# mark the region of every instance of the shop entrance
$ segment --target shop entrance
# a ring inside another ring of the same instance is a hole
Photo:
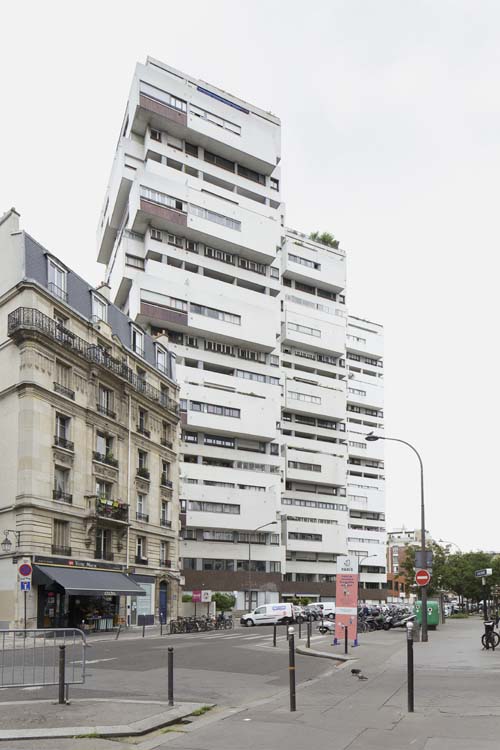
[[[163,581],[160,583],[159,596],[159,610],[160,622],[167,623],[167,614],[168,592],[168,584]]]

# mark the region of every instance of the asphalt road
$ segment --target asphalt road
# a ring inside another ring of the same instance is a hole
[[[271,697],[288,685],[288,647],[284,628],[279,629],[277,648],[272,646],[272,629],[264,626],[259,628],[157,637],[146,635],[145,639],[139,638],[118,640],[90,641],[91,647],[87,649],[87,672],[85,685],[70,686],[70,697],[157,699],[165,699],[167,691],[167,647],[174,647],[175,695],[177,700],[210,703],[227,706],[240,706],[260,698]],[[312,679],[332,669],[332,662],[296,655],[297,683]],[[0,701],[53,698],[57,695],[57,686],[52,687],[20,689],[12,688],[0,689]],[[329,641],[329,636],[314,636],[313,645],[319,647]],[[68,667],[72,668],[70,656]]]

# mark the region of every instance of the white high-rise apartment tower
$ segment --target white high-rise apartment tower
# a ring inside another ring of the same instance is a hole
[[[181,391],[181,491],[183,538],[179,546],[186,590],[206,589],[236,592],[238,609],[295,594],[331,597],[336,555],[351,550],[349,538],[370,536],[360,532],[359,516],[350,517],[347,483],[347,390],[345,278],[345,254],[285,229],[280,193],[280,121],[276,117],[221,90],[150,58],[135,71],[98,231],[99,261],[105,263],[113,300],[150,334],[166,334],[177,357],[177,373]],[[378,585],[385,577],[376,573],[370,577]]]

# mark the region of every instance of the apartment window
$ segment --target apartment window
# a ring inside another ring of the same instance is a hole
[[[160,541],[160,564],[162,565],[166,565],[168,558],[168,546],[167,542],[164,541]]]
[[[299,392],[289,391],[288,394],[289,398],[300,401],[304,402],[317,404],[321,404],[321,398],[319,397],[304,393]]]
[[[108,500],[112,499],[112,489],[113,485],[109,482],[101,480],[96,480],[96,494],[98,498],[102,498]]]
[[[145,262],[143,258],[136,256],[131,255],[126,253],[125,258],[126,265],[137,269],[144,270],[145,268]]]
[[[54,484],[53,499],[71,503],[72,501],[72,496],[69,492],[70,482],[70,471],[68,468],[56,466],[54,472]]]
[[[227,448],[231,448],[231,449],[235,447],[235,442],[234,438],[226,437],[218,435],[204,435],[204,444],[218,447]]]
[[[308,541],[321,542],[322,540],[322,535],[320,534],[308,533],[288,532],[288,540]]]
[[[96,542],[95,557],[98,559],[111,560],[113,559],[112,548],[112,531],[109,529],[101,527],[97,527],[96,532]]]
[[[50,292],[63,301],[67,301],[67,272],[63,267],[56,263],[50,256],[47,260],[48,264],[48,287]]]
[[[170,472],[170,462],[163,460],[161,460],[161,484],[164,486],[171,486],[171,482],[169,478]]]
[[[145,186],[140,186],[140,192],[141,198],[151,202],[171,208],[178,211],[185,212],[186,208],[186,204],[181,200],[161,192],[152,189]]]
[[[114,411],[114,394],[112,390],[102,385],[99,385],[98,392],[98,397],[97,410],[102,414],[109,417],[114,419],[116,415]]]
[[[289,459],[288,464],[288,468],[295,469],[305,471],[310,471],[314,472],[321,473],[321,465],[314,464],[295,461],[290,461]]]
[[[55,441],[58,446],[72,450],[74,444],[69,441],[70,429],[70,418],[64,415],[58,413],[56,414],[55,437]]]
[[[145,82],[140,81],[140,93],[152,99],[160,102],[180,111],[187,112],[187,103],[165,91]]]
[[[321,264],[315,262],[305,258],[298,256],[289,253],[288,256],[289,260],[293,262],[304,266],[312,269],[319,270],[321,269]]]
[[[71,554],[70,543],[70,532],[69,521],[54,520],[53,525],[53,543],[52,550],[53,554],[57,554],[62,555]]]
[[[187,570],[196,570],[196,558],[188,558],[184,557],[183,559],[182,557],[182,569]]]
[[[161,504],[160,521],[160,525],[164,527],[166,527],[170,526],[170,525],[168,517],[168,502],[166,501],[162,501]]]
[[[270,180],[270,188],[274,190],[279,191],[279,180],[276,178],[271,177]]]
[[[321,337],[321,330],[291,322],[288,322],[288,330],[293,331],[316,337]]]
[[[256,183],[263,185],[265,185],[265,177],[264,175],[250,169],[241,165],[237,165],[237,171],[238,175],[243,177]]]
[[[107,434],[101,432],[97,432],[96,439],[96,453],[102,458],[112,457],[113,453],[113,438]]]
[[[132,350],[137,354],[142,357],[144,356],[144,333],[134,326],[131,326],[131,340]]]
[[[192,156],[198,157],[198,146],[195,145],[188,142],[185,142],[184,147],[185,153]]]
[[[241,414],[240,409],[232,408],[214,404],[210,404],[194,401],[189,401],[189,408],[193,411],[204,412],[220,416],[236,418],[240,418]]]
[[[137,512],[136,516],[138,521],[147,521],[149,518],[147,514],[147,504],[146,506],[147,500],[146,496],[139,493],[137,495]]]
[[[237,231],[241,231],[241,222],[232,218],[218,213],[194,204],[189,204],[189,212],[198,217],[218,224]]]
[[[146,537],[142,536],[137,536],[136,545],[136,555],[139,560],[146,560]]]
[[[257,273],[261,275],[265,275],[266,271],[266,266],[262,264],[240,257],[238,263],[240,267],[253,272]]]
[[[205,340],[204,347],[206,351],[212,351],[223,354],[227,355],[234,356],[234,347],[228,344],[223,343],[210,340]]]
[[[214,259],[229,264],[234,264],[234,255],[230,253],[217,249],[205,245],[204,254],[206,256]]]
[[[157,142],[162,142],[162,135],[161,131],[151,128],[150,131],[150,135],[151,139]]]
[[[270,269],[270,274],[271,278],[279,279],[280,275],[279,269],[271,266]]]
[[[240,514],[240,505],[226,503],[222,503],[199,501],[188,501],[188,510],[193,511],[216,513],[235,514]]]
[[[203,540],[205,541],[234,542],[234,535],[232,531],[205,530],[203,530]]]
[[[235,169],[235,163],[229,160],[205,150],[204,153],[204,160],[208,163],[212,164],[219,167],[223,169],[234,173]]]
[[[190,443],[198,443],[198,435],[197,433],[189,432],[183,432],[182,434],[182,438],[185,442]]]
[[[208,317],[237,325],[241,325],[241,316],[230,313],[220,310],[193,303],[190,303],[190,312]]]
[[[348,387],[348,393],[356,395],[365,396],[366,396],[366,391],[360,389]]]
[[[253,350],[238,348],[238,356],[243,359],[250,361],[253,361],[262,363],[266,363],[266,357],[265,353]]]
[[[142,450],[138,450],[138,468],[141,470],[147,469],[148,461],[148,454],[147,452]]]
[[[155,348],[156,348],[156,365],[159,370],[164,374],[168,374],[168,352],[161,346],[157,344]]]
[[[57,392],[74,400],[75,394],[71,388],[72,382],[72,371],[71,367],[58,360],[56,362],[56,379],[54,382],[54,390]]]
[[[92,292],[92,314],[93,318],[107,322],[107,303],[100,297],[96,294]]]

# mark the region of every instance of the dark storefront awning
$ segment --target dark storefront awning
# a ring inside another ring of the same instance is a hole
[[[126,595],[143,596],[147,593],[128,576],[120,572],[66,567],[34,565],[34,572],[40,583],[54,581],[65,589],[67,594],[85,596],[111,596]]]

